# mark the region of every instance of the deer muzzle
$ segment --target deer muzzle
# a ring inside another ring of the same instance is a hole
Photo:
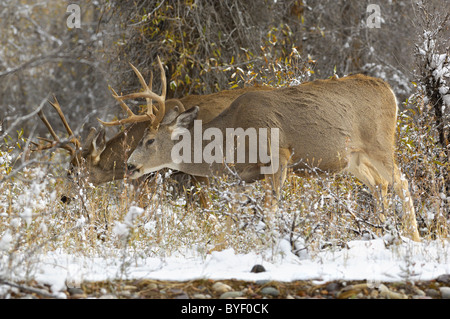
[[[127,165],[127,172],[129,177],[132,178],[134,176],[139,174],[140,170],[142,167],[142,165],[137,166],[133,164],[129,163]]]

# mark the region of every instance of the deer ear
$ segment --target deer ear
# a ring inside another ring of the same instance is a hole
[[[105,150],[106,146],[106,141],[105,130],[102,128],[93,138],[90,145],[89,149],[93,164],[97,164],[99,162],[101,153]]]
[[[97,133],[97,130],[93,127],[91,128],[90,129],[89,133],[87,136],[84,142],[82,147],[83,151],[83,152],[87,153],[90,152],[90,147],[93,140]]]
[[[176,105],[174,107],[166,111],[166,113],[163,120],[162,120],[160,124],[163,125],[167,125],[172,123],[178,116],[181,112],[179,107],[180,106]]]
[[[199,107],[195,106],[182,113],[176,118],[175,129],[180,128],[188,129],[192,124],[195,119],[196,119],[198,115]]]

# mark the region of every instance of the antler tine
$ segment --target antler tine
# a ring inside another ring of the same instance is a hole
[[[150,104],[150,111],[147,110],[147,113],[143,115],[138,115],[134,114],[128,106],[123,101],[123,100],[128,98],[128,96],[119,96],[114,89],[111,88],[112,92],[113,92],[113,96],[120,104],[123,110],[127,113],[128,117],[128,118],[123,119],[110,122],[105,122],[98,118],[97,119],[102,125],[106,126],[110,126],[121,125],[131,123],[141,122],[150,120],[151,122],[154,118],[154,114],[153,116],[152,110],[151,101],[149,102]]]
[[[156,115],[156,117],[152,124],[152,125],[155,129],[163,119],[165,114],[165,104],[167,87],[166,84],[166,80],[165,71],[162,64],[160,59],[158,55],[157,60],[160,68],[161,74],[162,90],[162,94],[156,98],[155,99],[158,103],[160,107]]]
[[[49,149],[55,147],[55,146],[68,150],[72,156],[75,154],[75,149],[69,146],[71,145],[63,144],[61,143],[59,138],[50,124],[42,110],[38,111],[38,115],[44,124],[47,128],[54,140],[54,141],[51,140],[46,138],[38,137],[38,139],[48,143],[46,144],[48,145],[44,145],[33,142],[30,143],[35,146],[36,146],[36,149],[31,150],[33,151],[37,151]]]
[[[112,87],[111,89],[113,93],[113,96],[120,104],[122,108],[127,114],[129,116],[135,116],[135,115],[130,109],[123,101],[117,93]]]
[[[71,138],[71,142],[77,147],[75,148],[81,148],[81,142],[75,137],[73,132],[70,127],[62,111],[58,101],[55,95],[53,95],[54,101],[54,102],[49,101],[49,102],[58,113],[66,129],[66,130]]]
[[[148,84],[145,81],[141,73],[140,72],[133,64],[129,63],[131,67],[137,76],[141,85],[144,89],[144,93],[146,93],[150,95],[150,97],[144,96],[146,97],[147,105],[147,113],[149,113],[153,114],[152,109],[152,99],[151,97],[153,93],[152,91],[153,73],[152,71],[150,75],[150,80]]]
[[[48,149],[52,148],[57,145],[56,144],[57,142],[49,139],[38,137],[36,137],[40,140],[47,142],[47,145],[45,145],[31,141],[29,143],[36,147],[34,149],[30,147],[31,151],[39,151]]]
[[[132,123],[141,122],[150,120],[152,122],[152,126],[156,127],[160,123],[164,116],[165,110],[166,86],[166,79],[164,69],[158,56],[158,63],[161,70],[162,90],[162,95],[160,96],[156,94],[152,91],[153,73],[151,71],[150,82],[147,84],[139,70],[130,63],[130,65],[138,78],[144,90],[143,92],[137,92],[122,96],[119,96],[113,89],[113,96],[120,104],[123,110],[127,112],[128,118],[123,119],[110,122],[105,122],[99,119],[97,120],[105,126],[111,126]],[[129,99],[142,98],[143,96],[147,101],[147,112],[142,115],[135,115],[123,101]],[[157,101],[160,106],[155,117],[153,113],[153,107],[152,100]]]
[[[59,139],[45,115],[41,109],[38,113],[38,115],[54,139],[55,141],[59,141]]]
[[[50,149],[55,147],[64,149],[68,151],[71,155],[72,156],[74,156],[76,152],[74,148],[67,144],[67,142],[53,141],[49,139],[40,137],[37,138],[42,141],[47,142],[47,145],[44,145],[36,143],[31,141],[30,143],[36,147],[35,149],[32,149],[32,151],[38,151]]]

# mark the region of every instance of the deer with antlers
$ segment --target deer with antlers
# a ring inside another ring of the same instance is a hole
[[[165,111],[175,109],[180,112],[199,105],[199,116],[203,121],[208,122],[229,106],[234,99],[246,92],[257,90],[270,90],[270,87],[251,87],[233,90],[227,90],[207,95],[191,95],[178,99],[172,99],[166,100],[166,79],[164,69],[158,56],[158,64],[161,72],[162,94],[158,95],[152,92],[153,77],[151,72],[150,80],[147,85],[142,75],[134,66],[130,64],[144,90],[120,97],[113,89],[113,96],[119,103],[128,116],[126,119],[107,122],[99,120],[104,126],[127,125],[125,129],[107,141],[103,129],[98,131],[92,127],[84,143],[75,136],[66,119],[56,98],[49,102],[57,112],[67,131],[69,138],[62,142],[41,110],[38,115],[54,139],[40,138],[41,143],[34,143],[34,151],[54,148],[61,148],[67,150],[71,155],[68,173],[69,179],[75,175],[79,175],[88,182],[97,185],[111,181],[124,179],[126,171],[126,161],[141,139],[146,129],[151,126],[155,129],[164,116]],[[124,102],[125,99],[145,98],[147,103],[147,112],[142,115],[135,115]],[[159,108],[155,107],[152,103],[153,99],[158,103]]]
[[[397,106],[396,97],[388,84],[379,79],[361,75],[355,75],[337,79],[319,80],[277,90],[248,92],[240,96],[225,110],[210,122],[202,125],[198,124],[199,109],[195,107],[181,113],[168,111],[157,129],[149,128],[128,160],[128,168],[131,179],[165,167],[200,176],[220,176],[230,173],[228,150],[244,150],[243,161],[234,162],[233,168],[243,181],[250,182],[266,178],[278,199],[289,168],[302,176],[313,166],[316,172],[328,173],[349,172],[367,185],[377,197],[380,189],[382,198],[386,198],[389,185],[393,185],[396,193],[402,200],[404,211],[404,223],[412,240],[419,240],[419,236],[412,198],[408,188],[408,182],[401,173],[394,159]],[[271,170],[262,172],[262,168],[267,168],[267,163],[257,160],[251,162],[253,145],[246,143],[244,148],[236,144],[230,149],[226,135],[239,130],[250,137],[252,132],[256,132],[253,141],[261,141],[261,129],[277,130],[279,134],[276,139],[263,141],[262,145],[267,149],[267,144],[275,144],[277,148],[271,148]],[[214,149],[214,161],[194,160],[200,152],[212,154]],[[179,156],[180,144],[191,146],[183,156]]]

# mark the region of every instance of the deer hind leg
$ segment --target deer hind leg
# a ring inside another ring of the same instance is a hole
[[[381,199],[383,203],[384,207],[386,207],[387,203],[386,199],[387,191],[389,183],[379,172],[377,168],[372,163],[369,158],[365,153],[360,152],[352,153],[348,164],[347,171],[348,171],[369,187],[375,198],[379,198],[381,191]],[[381,213],[379,217],[382,222],[386,221],[385,220],[385,216]]]
[[[399,196],[402,201],[403,211],[403,224],[409,236],[415,241],[420,241],[420,235],[418,230],[415,212],[412,197],[409,191],[409,183],[401,172],[399,168],[394,163],[394,181],[393,181],[395,193]]]
[[[407,233],[409,237],[416,241],[420,241],[420,237],[418,232],[414,209],[411,196],[408,189],[408,182],[402,177],[401,172],[392,160],[393,171],[380,161],[373,160],[366,154],[362,152],[356,152],[351,154],[351,156],[347,170],[354,175],[369,187],[376,197],[378,196],[377,189],[380,189],[383,203],[386,208],[387,203],[386,198],[388,186],[393,184],[395,192],[401,198],[404,214],[403,222],[408,228]],[[384,216],[380,216],[380,220],[384,221]]]

